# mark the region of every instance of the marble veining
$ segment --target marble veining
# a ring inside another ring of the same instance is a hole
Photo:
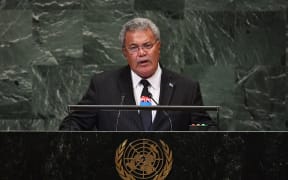
[[[1,0],[0,5],[0,94],[0,130],[57,130],[59,123],[66,114],[67,104],[75,104],[82,96],[88,86],[90,77],[94,74],[109,70],[127,64],[122,54],[118,36],[122,24],[133,17],[140,16],[151,18],[160,28],[162,45],[161,54],[161,63],[166,67],[196,80],[200,81],[205,105],[221,105],[220,126],[221,130],[255,130],[282,131],[288,128],[288,109],[287,61],[288,17],[286,1],[278,0],[253,1],[223,0],[218,1],[208,0],[155,1],[129,0],[122,1],[114,0],[105,1],[97,0],[27,0],[13,1]],[[209,114],[214,116],[213,111]]]

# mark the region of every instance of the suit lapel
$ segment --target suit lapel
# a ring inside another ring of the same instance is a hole
[[[163,70],[161,80],[160,95],[159,104],[162,105],[169,105],[174,91],[175,82],[174,81],[172,78],[171,74],[166,70],[163,67]]]
[[[121,95],[121,96],[125,96],[124,100],[123,105],[136,105],[133,89],[131,75],[131,71],[128,65],[121,70],[120,75],[118,81],[118,85]],[[138,130],[144,130],[144,128],[141,121],[140,122],[138,111],[128,111],[122,114],[126,119],[127,117],[127,121],[131,121],[128,123],[135,123],[138,128]]]
[[[164,68],[161,69],[163,69],[161,78],[160,97],[159,101],[159,105],[170,105],[171,99],[173,95],[175,87],[175,80],[174,80],[172,75]],[[167,118],[162,111],[158,111],[154,120],[152,129],[155,130],[159,129],[158,127],[165,121],[167,124]]]
[[[133,90],[131,77],[130,68],[127,66],[121,70],[120,75],[118,81],[118,86],[120,90],[121,96],[125,96],[125,100],[124,101],[126,105],[133,105],[137,104],[135,102]]]

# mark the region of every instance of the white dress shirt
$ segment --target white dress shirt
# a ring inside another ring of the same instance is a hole
[[[160,90],[161,80],[162,70],[159,64],[158,63],[158,67],[156,71],[152,76],[147,79],[146,80],[152,85],[148,87],[148,91],[152,94],[153,99],[159,104]],[[134,96],[136,104],[136,105],[140,105],[140,97],[144,86],[139,82],[144,78],[142,78],[135,73],[135,72],[131,70],[131,74],[133,87]],[[152,122],[154,121],[156,114],[156,110],[152,110]],[[153,100],[152,101],[152,105],[157,105]]]

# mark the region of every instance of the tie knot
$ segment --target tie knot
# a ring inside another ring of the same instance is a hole
[[[145,79],[143,79],[139,82],[145,87],[149,87],[150,85],[150,83]]]

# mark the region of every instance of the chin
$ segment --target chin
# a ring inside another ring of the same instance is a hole
[[[152,76],[153,73],[140,73],[140,76],[144,78],[150,78],[148,77]]]
[[[149,67],[148,68],[144,70],[143,68],[143,70],[139,70],[137,74],[143,78],[148,78],[153,75],[154,71],[153,73],[153,68]]]

